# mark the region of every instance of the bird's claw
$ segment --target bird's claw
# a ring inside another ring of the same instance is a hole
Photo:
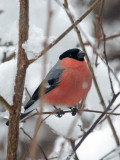
[[[73,112],[71,112],[72,116],[75,116],[78,111],[79,110],[75,107],[70,109],[72,110],[71,111]]]
[[[59,110],[61,111],[58,111],[56,116],[60,118],[65,114],[63,110]]]

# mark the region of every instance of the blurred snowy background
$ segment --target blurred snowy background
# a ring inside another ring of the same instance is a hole
[[[14,82],[17,68],[16,67],[16,61],[18,46],[18,29],[19,7],[19,0],[0,0],[0,96],[4,97],[11,106],[14,92]],[[67,114],[60,119],[54,116],[49,117],[41,127],[38,136],[38,142],[49,159],[58,156],[62,146],[64,141],[65,144],[60,159],[63,160],[68,156],[73,147],[79,140],[80,136],[84,134],[80,126],[80,124],[85,132],[90,127],[100,114],[84,112],[82,114],[72,118],[71,114]],[[116,93],[120,90],[120,15],[120,4],[119,0],[109,1],[110,0],[105,0],[103,12],[103,26],[106,37],[113,35],[119,34],[118,37],[106,40],[106,51],[110,67],[111,67],[115,75],[111,74],[112,82],[115,93]],[[108,152],[112,153],[104,159],[120,160],[120,152],[119,143],[116,143],[115,137],[107,120],[105,120],[99,124],[95,130],[88,136],[77,151],[77,156],[72,159],[89,160],[98,160],[105,156]],[[29,0],[29,39],[23,46],[27,53],[29,59],[35,58],[44,47],[45,35],[46,34],[47,16],[48,10],[47,6],[48,0]],[[94,69],[94,72],[104,100],[106,105],[107,106],[112,98],[112,92],[109,79],[107,66],[98,56],[96,67],[96,55],[93,48],[89,45],[85,45],[86,49],[92,65]],[[102,58],[104,58],[103,51],[103,41],[98,46],[98,36],[102,37],[97,20],[96,16],[99,12],[100,4],[96,9],[85,18],[78,26],[81,32],[84,43],[90,42],[96,49]],[[50,43],[55,39],[72,24],[71,23],[63,7],[62,6],[63,0],[51,0],[51,9],[52,13],[49,40]],[[77,47],[81,48],[76,32],[73,30],[68,34],[58,43],[47,52],[47,73],[58,59],[59,55],[63,52],[68,49]],[[43,56],[28,67],[26,77],[25,86],[31,95],[38,86],[42,79],[41,77]],[[8,128],[5,124],[5,120],[8,116],[8,113],[0,102],[0,160],[4,160],[6,157],[7,140]],[[81,16],[87,9],[91,5],[94,0],[68,0],[69,7],[74,16],[75,20]],[[88,109],[103,111],[100,99],[93,82],[92,87],[87,97],[85,104],[85,108]],[[29,159],[29,149],[30,139],[20,130],[19,146],[18,150],[19,160]],[[36,121],[36,116],[26,121],[26,122],[23,126],[24,130],[32,137],[34,132],[34,128]],[[120,137],[120,116],[110,115],[118,140]],[[113,105],[111,109],[113,109],[120,104],[120,95]],[[29,97],[24,90],[23,105],[28,101]],[[40,160],[44,159],[38,146],[37,156]],[[68,133],[70,128],[74,121],[72,132]],[[119,106],[115,111],[116,113],[120,112]],[[46,106],[45,110],[49,110]]]

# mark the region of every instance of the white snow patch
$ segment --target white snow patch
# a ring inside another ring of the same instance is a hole
[[[101,158],[105,155],[111,151],[115,148],[116,148],[116,144],[112,133],[111,130],[111,129],[108,125],[104,125],[101,129],[102,130],[97,130],[93,132],[83,141],[82,145],[78,148],[77,153],[77,154],[80,159],[81,160],[97,160]],[[120,131],[119,123],[116,121],[114,121],[113,125]],[[76,144],[80,141],[78,140],[77,139]],[[87,155],[86,153],[87,150]]]
[[[0,112],[0,117],[2,117],[6,119],[9,119],[9,112],[7,110],[4,112]]]
[[[45,121],[46,124],[50,126],[49,127],[57,134],[71,139],[76,139],[83,134],[83,133],[80,128],[81,125],[82,127],[82,122],[80,117],[79,115],[73,116],[72,117],[71,113],[67,113],[65,114],[60,118],[56,117],[56,115],[52,115],[48,118]],[[45,112],[52,111],[53,113],[54,109],[53,106],[50,106],[46,105],[43,107],[43,111]],[[65,106],[57,106],[57,108],[61,108],[63,110],[69,110],[66,106],[66,109],[65,108]],[[43,119],[44,118],[47,116],[43,115]]]
[[[25,50],[27,54],[29,60],[30,59],[37,57],[39,54],[40,56],[40,52],[43,48],[44,47],[43,44],[45,40],[45,35],[44,37],[43,33],[42,29],[41,29],[34,25],[32,25],[31,27],[30,25],[29,37],[28,39],[22,46]]]
[[[17,71],[16,60],[13,60],[0,64],[0,76],[1,74],[0,83],[0,96],[2,96],[11,106],[13,103],[14,87],[15,83],[16,71]]]
[[[58,157],[54,159],[57,160],[59,157],[59,160],[66,160],[66,159],[70,154],[72,152],[72,148],[70,142],[69,142],[62,137],[58,137],[56,141],[55,140],[55,144],[52,152],[49,156],[49,158],[56,157]],[[74,159],[73,155],[70,160],[74,160]]]

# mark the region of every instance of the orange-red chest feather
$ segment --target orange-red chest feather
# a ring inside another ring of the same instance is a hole
[[[70,58],[66,58],[60,61],[60,67],[58,68],[65,69],[63,73],[61,74],[60,78],[60,82],[58,86],[47,94],[46,94],[45,98],[45,102],[49,104],[57,106],[58,105],[74,106],[76,104],[83,98],[85,97],[89,90],[91,86],[92,82],[92,78],[89,70],[87,66],[85,61],[78,61]]]

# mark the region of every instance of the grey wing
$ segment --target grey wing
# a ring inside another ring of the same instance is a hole
[[[50,70],[45,79],[46,83],[45,90],[45,94],[46,94],[52,90],[59,85],[60,81],[60,77],[62,73],[65,69],[61,69],[57,68],[59,67],[59,63],[61,62],[58,61],[51,70]]]
[[[51,69],[46,76],[45,80],[46,79],[47,80],[51,80],[49,79],[55,78],[55,79],[61,75],[61,74],[64,70],[65,69],[61,69],[59,68],[60,62],[58,61]]]
[[[59,85],[60,81],[60,77],[62,73],[64,70],[65,69],[60,69],[58,68],[59,64],[59,60],[51,70],[50,70],[45,79],[46,86],[44,86],[45,88],[45,94],[49,93],[49,92]],[[32,105],[38,100],[39,96],[39,94],[42,84],[44,81],[43,81],[37,89],[36,89],[31,98],[28,102],[24,108],[25,109],[25,113],[22,113],[20,117],[20,120],[24,119],[24,118],[30,114],[35,108],[32,108]],[[9,125],[9,121],[7,121],[6,125]]]
[[[45,90],[45,94],[49,93],[49,92],[58,86],[60,82],[60,77],[62,73],[64,70],[65,69],[59,69],[58,67],[60,62],[58,61],[49,72],[46,77],[45,80],[45,84],[44,88]],[[31,98],[28,102],[25,107],[24,108],[26,112],[28,108],[38,100],[41,87],[43,82],[42,82],[38,88],[36,89]],[[32,111],[32,106],[31,109]]]

